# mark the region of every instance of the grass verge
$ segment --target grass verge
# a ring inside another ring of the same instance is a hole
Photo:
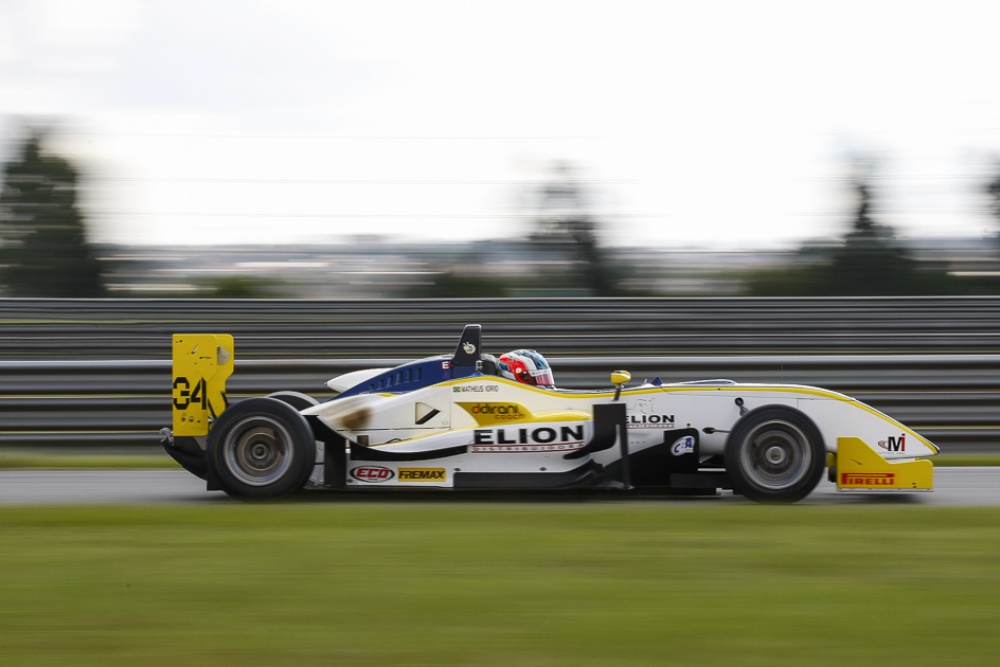
[[[8,451],[0,450],[0,469],[38,469],[61,470],[86,469],[182,469],[179,465],[165,453],[135,454],[120,455],[112,454],[96,454],[80,453],[76,454],[54,453],[37,453],[19,450]]]
[[[0,655],[11,665],[477,665],[499,666],[664,665],[990,665],[999,653],[1000,509],[972,508],[702,506],[595,502],[575,505],[482,503],[227,505],[200,507],[0,508]]]

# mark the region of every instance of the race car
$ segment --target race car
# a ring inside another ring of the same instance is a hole
[[[234,368],[234,340],[227,334],[175,334],[173,354],[173,427],[162,431],[165,450],[187,470],[207,481],[207,487],[244,500],[287,497],[306,487],[356,493],[388,489],[463,490],[526,490],[594,488],[715,495],[726,489],[756,502],[797,502],[810,494],[826,472],[841,490],[930,490],[934,478],[930,457],[940,449],[908,427],[856,399],[828,390],[803,385],[740,383],[724,379],[666,383],[657,378],[632,386],[628,371],[611,372],[611,387],[586,391],[557,388],[544,356],[523,349],[498,357],[483,353],[481,325],[466,325],[454,352],[409,362],[396,367],[354,371],[326,383],[335,394],[324,402],[298,392],[285,391],[228,403],[224,387]]]

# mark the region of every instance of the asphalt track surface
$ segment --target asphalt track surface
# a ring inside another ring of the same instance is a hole
[[[0,470],[0,506],[125,504],[130,505],[207,505],[238,502],[217,491],[206,491],[203,481],[182,470],[47,471],[41,470]],[[1000,467],[947,467],[935,469],[935,490],[928,492],[838,492],[834,485],[825,480],[802,504],[824,505],[877,504],[936,506],[1000,506]],[[728,492],[712,497],[685,497],[593,490],[539,493],[501,492],[486,493],[464,492],[459,493],[424,490],[399,492],[305,492],[298,497],[304,502],[378,502],[384,500],[455,502],[486,500],[490,502],[586,502],[590,501],[681,503],[750,504],[746,499]]]

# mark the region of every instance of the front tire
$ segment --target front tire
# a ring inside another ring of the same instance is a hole
[[[742,418],[729,436],[725,449],[725,464],[736,491],[750,499],[759,502],[792,503],[802,499],[811,493],[821,478],[825,469],[826,455],[822,437],[814,423],[800,411],[780,406],[758,408]]]
[[[315,464],[316,455],[315,438],[306,420],[290,404],[274,398],[252,398],[237,403],[225,410],[210,432],[207,450],[207,456],[221,488],[231,496],[243,499],[271,499],[283,497],[296,493],[305,485]]]

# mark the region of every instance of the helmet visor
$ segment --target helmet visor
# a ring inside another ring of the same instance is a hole
[[[555,386],[553,374],[550,368],[547,368],[538,370],[531,373],[531,377],[534,384],[538,386],[554,387]]]

